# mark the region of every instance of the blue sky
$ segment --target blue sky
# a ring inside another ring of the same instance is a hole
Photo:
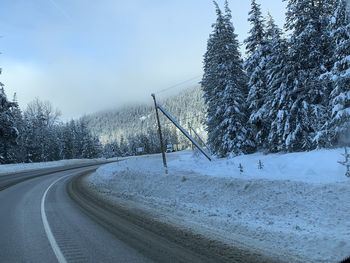
[[[215,20],[215,11],[211,0],[179,0],[175,1],[149,0],[120,1],[112,0],[2,0],[0,12],[0,52],[0,66],[4,69],[1,78],[9,97],[17,91],[19,103],[23,107],[36,97],[50,101],[61,110],[65,119],[134,102],[151,101],[150,93],[202,74],[202,58],[206,48],[206,42],[211,31],[211,25]],[[246,38],[249,27],[247,20],[250,4],[248,0],[230,0],[233,17],[233,22],[241,42]],[[260,0],[264,14],[270,12],[281,27],[284,23],[285,3],[280,0]],[[219,4],[223,7],[223,0],[218,0]]]

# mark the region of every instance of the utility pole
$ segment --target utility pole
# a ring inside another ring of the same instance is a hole
[[[189,121],[188,124],[189,133],[192,137],[191,126],[190,122]],[[191,141],[191,150],[194,150],[194,145]]]
[[[168,170],[166,158],[164,145],[160,122],[158,110],[158,106],[156,101],[155,94],[151,94],[152,98],[153,97],[155,108],[157,121],[158,127],[158,132],[160,140],[161,151],[162,153],[163,165],[165,170],[165,174],[168,174]]]

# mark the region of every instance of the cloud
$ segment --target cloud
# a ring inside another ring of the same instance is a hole
[[[42,93],[40,88],[43,84],[43,75],[39,67],[29,63],[15,62],[4,62],[3,65],[2,81],[5,85],[5,92],[10,99],[14,93],[18,93],[17,94],[18,99],[21,106],[24,106],[36,96]]]
[[[125,68],[118,71],[114,67],[98,64],[94,64],[93,61],[72,60],[66,61],[64,59],[55,64],[47,64],[46,67],[30,63],[25,63],[18,61],[8,61],[4,63],[4,70],[1,79],[4,83],[6,92],[9,98],[16,92],[20,106],[23,110],[28,103],[38,97],[43,100],[49,100],[58,108],[62,111],[64,120],[73,117],[78,117],[86,113],[92,113],[100,110],[119,107],[130,102],[152,102],[150,95],[153,92],[161,89],[177,81],[178,73],[176,72],[172,74],[165,69],[157,65],[159,61],[155,61],[154,64],[150,63],[152,69],[145,73],[143,67]]]
[[[65,118],[77,117],[83,114],[136,102],[152,102],[150,94],[201,74],[203,56],[211,29],[211,25],[215,20],[215,13],[211,1],[202,4],[196,1],[168,1],[152,0],[118,1],[112,0],[98,1],[88,0],[12,1],[8,0],[6,5],[0,12],[7,29],[1,48],[4,53],[0,67],[4,67],[4,74],[0,77],[6,86],[7,94],[17,93],[22,108],[36,97],[50,101],[61,110]],[[234,10],[234,23],[242,41],[248,31],[247,14],[251,3],[243,1]],[[282,9],[279,4],[269,2],[272,13],[278,14]],[[62,16],[69,16],[71,20],[66,19]]]

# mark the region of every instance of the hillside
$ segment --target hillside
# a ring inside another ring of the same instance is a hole
[[[100,112],[85,116],[82,119],[87,122],[88,126],[93,133],[98,136],[103,144],[115,142],[119,143],[124,140],[128,141],[132,138],[141,135],[151,136],[157,132],[156,127],[155,110],[151,98],[149,104],[130,105],[112,110]],[[160,103],[178,119],[182,125],[188,128],[188,122],[202,137],[206,137],[206,134],[203,123],[205,116],[205,106],[202,97],[202,92],[199,86],[194,88],[186,89],[175,95],[162,100]],[[172,143],[178,142],[182,145],[187,145],[186,140],[178,133],[173,125],[162,116],[161,117],[162,127],[165,133],[165,137]]]

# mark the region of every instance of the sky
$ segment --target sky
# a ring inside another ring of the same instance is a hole
[[[212,0],[135,0],[131,1],[107,0],[2,0],[0,12],[0,66],[3,70],[0,80],[5,84],[5,91],[10,99],[15,91],[22,110],[33,99],[49,100],[53,105],[61,110],[63,119],[76,118],[83,115],[107,109],[115,108],[131,103],[152,102],[151,93],[160,91],[183,81],[193,79],[177,88],[193,86],[199,81],[202,73],[202,62],[212,25],[216,18]],[[247,20],[250,7],[250,0],[229,0],[235,28],[241,42],[247,37],[250,26]],[[285,3],[280,0],[260,0],[264,15],[269,11],[281,27],[284,23]],[[224,0],[218,0],[219,4],[223,7]],[[163,92],[160,96],[168,95]]]

